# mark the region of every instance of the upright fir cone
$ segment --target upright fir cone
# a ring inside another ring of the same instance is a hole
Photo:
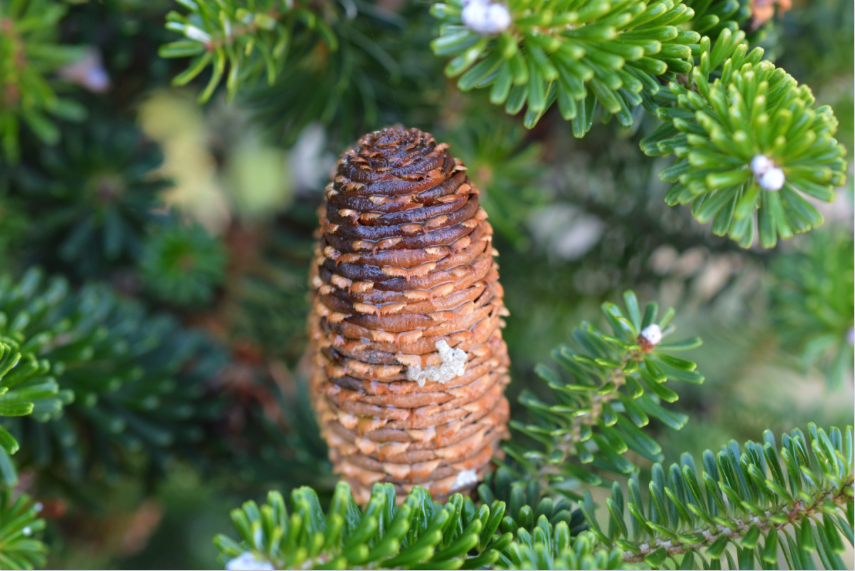
[[[506,313],[492,246],[492,229],[478,200],[478,190],[467,177],[465,166],[431,136],[416,129],[390,128],[366,135],[338,160],[334,181],[328,185],[311,280],[315,296],[310,317],[313,403],[336,470],[351,486],[357,501],[367,502],[373,483],[393,483],[401,497],[418,484],[442,501],[451,493],[471,491],[489,470],[491,458],[500,453],[499,441],[507,436],[508,403],[502,392],[509,381],[507,349],[500,333]]]

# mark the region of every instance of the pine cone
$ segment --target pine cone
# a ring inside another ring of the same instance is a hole
[[[500,333],[506,311],[491,244],[492,229],[478,203],[478,190],[466,176],[466,168],[429,134],[395,127],[366,135],[339,159],[333,182],[328,185],[311,280],[315,299],[310,317],[313,403],[336,471],[350,484],[358,501],[367,501],[374,482],[394,483],[400,497],[418,484],[442,501],[451,493],[471,491],[489,470],[491,458],[500,453],[499,441],[507,436],[508,403],[502,392],[509,381],[507,349]]]

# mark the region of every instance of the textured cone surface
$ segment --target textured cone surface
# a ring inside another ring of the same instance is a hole
[[[509,381],[507,350],[501,336],[502,316],[506,314],[492,246],[492,229],[478,203],[478,191],[466,174],[466,168],[430,135],[415,129],[390,128],[367,135],[339,159],[333,182],[328,185],[315,258],[312,268],[313,308],[310,316],[313,402],[336,472],[350,484],[358,501],[367,501],[373,483],[393,483],[402,495],[417,484],[429,490],[436,499],[443,500],[451,493],[471,491],[489,468],[491,458],[500,453],[499,441],[507,436],[508,403],[502,392]]]

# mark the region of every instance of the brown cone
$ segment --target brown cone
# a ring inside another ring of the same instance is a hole
[[[365,503],[375,482],[392,483],[402,494],[419,484],[441,502],[454,492],[470,493],[488,470],[491,458],[500,453],[499,441],[506,437],[509,406],[502,393],[509,380],[507,351],[500,332],[506,312],[491,244],[492,229],[478,203],[478,191],[466,175],[466,168],[427,133],[395,127],[366,135],[339,159],[333,182],[328,185],[315,258],[312,267],[313,309],[310,316],[313,403],[337,473],[351,485],[356,500]]]

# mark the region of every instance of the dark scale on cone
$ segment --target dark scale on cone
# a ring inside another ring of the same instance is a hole
[[[502,392],[509,380],[507,351],[501,335],[505,310],[491,243],[492,229],[478,203],[478,190],[466,175],[466,168],[427,133],[395,127],[368,134],[339,159],[333,182],[327,187],[316,256],[312,266],[313,310],[309,319],[312,338],[312,389],[314,404],[336,471],[350,484],[358,501],[367,502],[373,483],[394,483],[401,497],[417,484],[429,490],[435,499],[443,501],[453,492],[469,493],[489,470],[491,458],[500,453],[499,441],[507,435],[508,404]]]

